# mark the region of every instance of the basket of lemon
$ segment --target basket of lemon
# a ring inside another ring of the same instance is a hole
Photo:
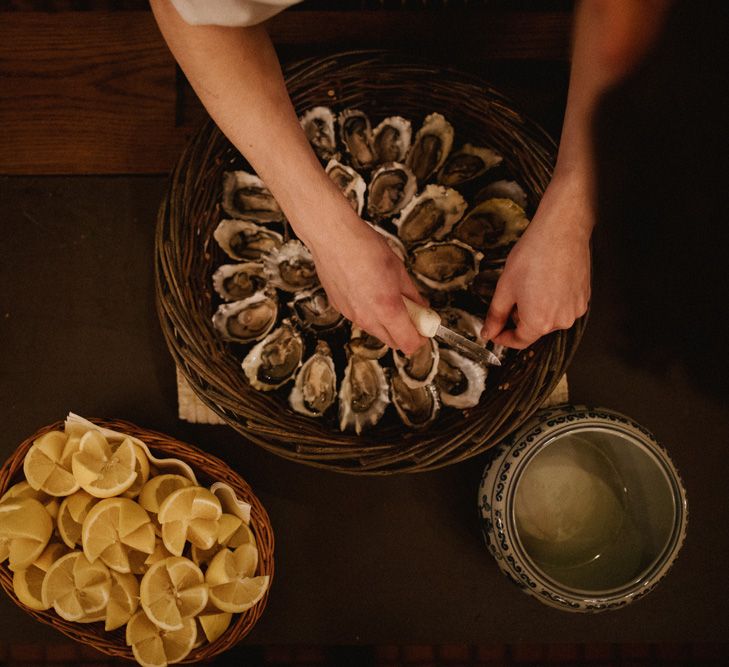
[[[72,414],[67,420],[44,428],[26,440],[0,470],[0,583],[15,603],[39,620],[107,654],[132,659],[147,667],[203,661],[233,646],[250,631],[264,610],[273,575],[273,534],[267,513],[246,482],[222,461],[187,444],[123,421],[87,420]]]

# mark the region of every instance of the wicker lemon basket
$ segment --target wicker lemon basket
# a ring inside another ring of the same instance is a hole
[[[192,446],[160,433],[142,428],[126,421],[105,419],[92,419],[94,424],[136,437],[146,443],[153,454],[162,458],[176,458],[186,463],[192,468],[201,484],[210,484],[217,481],[224,482],[233,489],[238,499],[251,504],[251,527],[256,539],[259,555],[257,574],[274,576],[274,537],[268,514],[250,487],[240,476],[221,460]],[[27,613],[74,640],[94,648],[107,655],[134,660],[131,647],[126,646],[124,628],[110,632],[105,632],[103,622],[84,624],[69,622],[57,615],[53,610],[43,611],[32,610],[21,603],[14,592],[12,580],[13,575],[5,563],[0,564],[0,584],[10,598]],[[253,628],[265,609],[268,597],[267,591],[263,598],[248,611],[235,615],[229,628],[214,642],[192,650],[180,664],[197,664],[229,649],[243,639]],[[43,428],[25,440],[0,469],[0,497],[15,483],[23,480],[23,461],[34,440],[50,430],[63,430],[63,421]]]
[[[156,280],[158,315],[172,357],[199,398],[246,439],[285,458],[313,466],[354,474],[383,474],[431,470],[467,459],[488,449],[520,425],[541,405],[564,373],[583,333],[585,318],[579,319],[570,330],[555,332],[541,339],[527,351],[509,354],[502,368],[490,371],[487,388],[478,405],[465,413],[451,409],[423,432],[408,431],[396,418],[386,419],[360,436],[338,430],[335,416],[318,420],[299,415],[290,409],[284,397],[256,391],[248,383],[237,359],[215,331],[211,322],[216,297],[211,284],[211,273],[226,259],[213,238],[213,230],[224,215],[220,206],[223,172],[251,168],[211,121],[192,138],[176,165],[159,212],[156,237]],[[319,104],[333,109],[360,108],[376,123],[390,115],[408,116],[416,126],[430,112],[439,111],[454,125],[457,142],[489,146],[503,155],[506,172],[524,185],[532,214],[550,179],[555,152],[554,142],[538,126],[515,111],[508,100],[479,78],[459,71],[410,61],[392,52],[352,52],[302,61],[286,69],[286,84],[298,114]]]

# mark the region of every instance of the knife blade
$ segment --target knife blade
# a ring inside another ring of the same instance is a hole
[[[421,306],[404,296],[402,296],[411,319],[416,328],[421,335],[438,340],[449,345],[465,356],[479,363],[500,366],[501,362],[495,354],[452,330],[442,325],[440,316],[435,310]]]

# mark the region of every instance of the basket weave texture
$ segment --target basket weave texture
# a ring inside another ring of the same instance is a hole
[[[274,537],[268,514],[248,484],[234,471],[221,460],[192,446],[160,433],[144,429],[125,421],[105,419],[91,419],[97,425],[137,437],[148,445],[153,454],[161,458],[177,458],[191,466],[201,484],[208,485],[216,481],[225,482],[235,491],[237,498],[251,504],[251,529],[255,536],[259,553],[257,575],[270,575],[272,584],[274,571]],[[101,622],[86,624],[75,623],[64,620],[52,610],[38,611],[30,609],[19,601],[13,590],[12,573],[4,562],[0,567],[0,584],[11,599],[23,610],[38,620],[53,627],[70,638],[111,656],[134,660],[131,648],[125,642],[125,626],[112,632],[106,632]],[[251,609],[241,614],[235,614],[232,623],[222,636],[214,642],[192,650],[180,664],[198,663],[226,651],[244,638],[252,629],[262,614],[267,602],[271,584],[262,599]],[[40,430],[25,440],[0,469],[0,497],[11,486],[22,479],[24,459],[34,440],[50,430],[63,430],[64,422],[57,422]]]
[[[585,318],[579,319],[571,329],[550,334],[522,353],[511,353],[501,369],[491,369],[487,388],[478,406],[464,413],[449,410],[424,432],[411,432],[394,419],[360,435],[339,432],[330,421],[310,419],[294,413],[282,398],[256,391],[248,385],[237,358],[228,350],[212,326],[211,317],[215,309],[210,277],[222,258],[212,233],[223,215],[220,205],[223,172],[250,167],[210,120],[192,139],[178,161],[159,212],[156,239],[156,280],[158,313],[170,353],[199,398],[245,438],[285,458],[346,473],[382,474],[431,470],[460,461],[485,451],[519,426],[545,401],[564,373],[582,335]],[[320,104],[334,109],[359,108],[369,115],[374,125],[387,116],[401,115],[411,119],[415,130],[426,115],[436,110],[446,116],[455,128],[456,142],[487,146],[503,154],[506,169],[525,187],[533,211],[550,180],[556,146],[543,130],[511,108],[509,101],[477,77],[452,69],[415,63],[388,51],[346,53],[302,61],[285,70],[287,88],[298,114]]]

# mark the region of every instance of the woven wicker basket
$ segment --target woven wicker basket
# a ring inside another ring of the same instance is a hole
[[[274,539],[270,520],[265,510],[247,483],[235,472],[221,460],[192,446],[160,433],[141,428],[125,421],[102,419],[93,419],[94,424],[134,436],[142,440],[156,456],[178,458],[191,466],[201,484],[209,484],[215,481],[225,482],[235,491],[237,498],[251,504],[251,528],[255,535],[259,552],[258,574],[268,574],[273,580],[274,568],[273,554]],[[95,648],[108,655],[134,660],[131,648],[125,644],[124,628],[111,632],[106,632],[102,623],[81,624],[65,621],[52,610],[36,611],[28,608],[19,601],[13,590],[12,575],[5,562],[0,567],[0,584],[12,600],[26,612],[38,620],[53,627],[72,639]],[[214,642],[193,650],[181,663],[199,663],[231,648],[249,633],[262,614],[268,600],[268,592],[253,608],[241,614],[236,614],[231,625],[222,636]],[[58,422],[42,429],[25,440],[0,469],[0,497],[11,486],[22,479],[23,461],[34,440],[47,431],[63,429],[63,422]]]
[[[156,242],[156,279],[158,311],[167,344],[180,369],[200,399],[247,439],[288,459],[341,472],[379,474],[430,470],[458,462],[488,449],[524,422],[551,392],[566,369],[583,331],[584,317],[570,329],[546,336],[524,353],[510,355],[502,368],[491,372],[487,389],[479,405],[464,414],[454,411],[444,414],[424,433],[411,432],[392,419],[359,436],[339,432],[332,421],[310,419],[294,413],[282,398],[253,390],[246,382],[238,361],[218,337],[211,323],[214,296],[210,282],[212,272],[224,259],[211,234],[219,221],[222,172],[249,167],[212,122],[208,122],[188,144],[171,177],[169,190],[159,212]],[[504,155],[506,169],[524,185],[533,212],[549,181],[555,150],[554,143],[541,129],[512,109],[507,100],[480,79],[462,72],[405,61],[401,56],[381,51],[348,53],[302,61],[286,69],[287,88],[298,113],[317,105],[360,108],[369,114],[374,124],[390,114],[409,117],[416,127],[430,111],[442,112],[456,128],[456,141],[490,146]]]

